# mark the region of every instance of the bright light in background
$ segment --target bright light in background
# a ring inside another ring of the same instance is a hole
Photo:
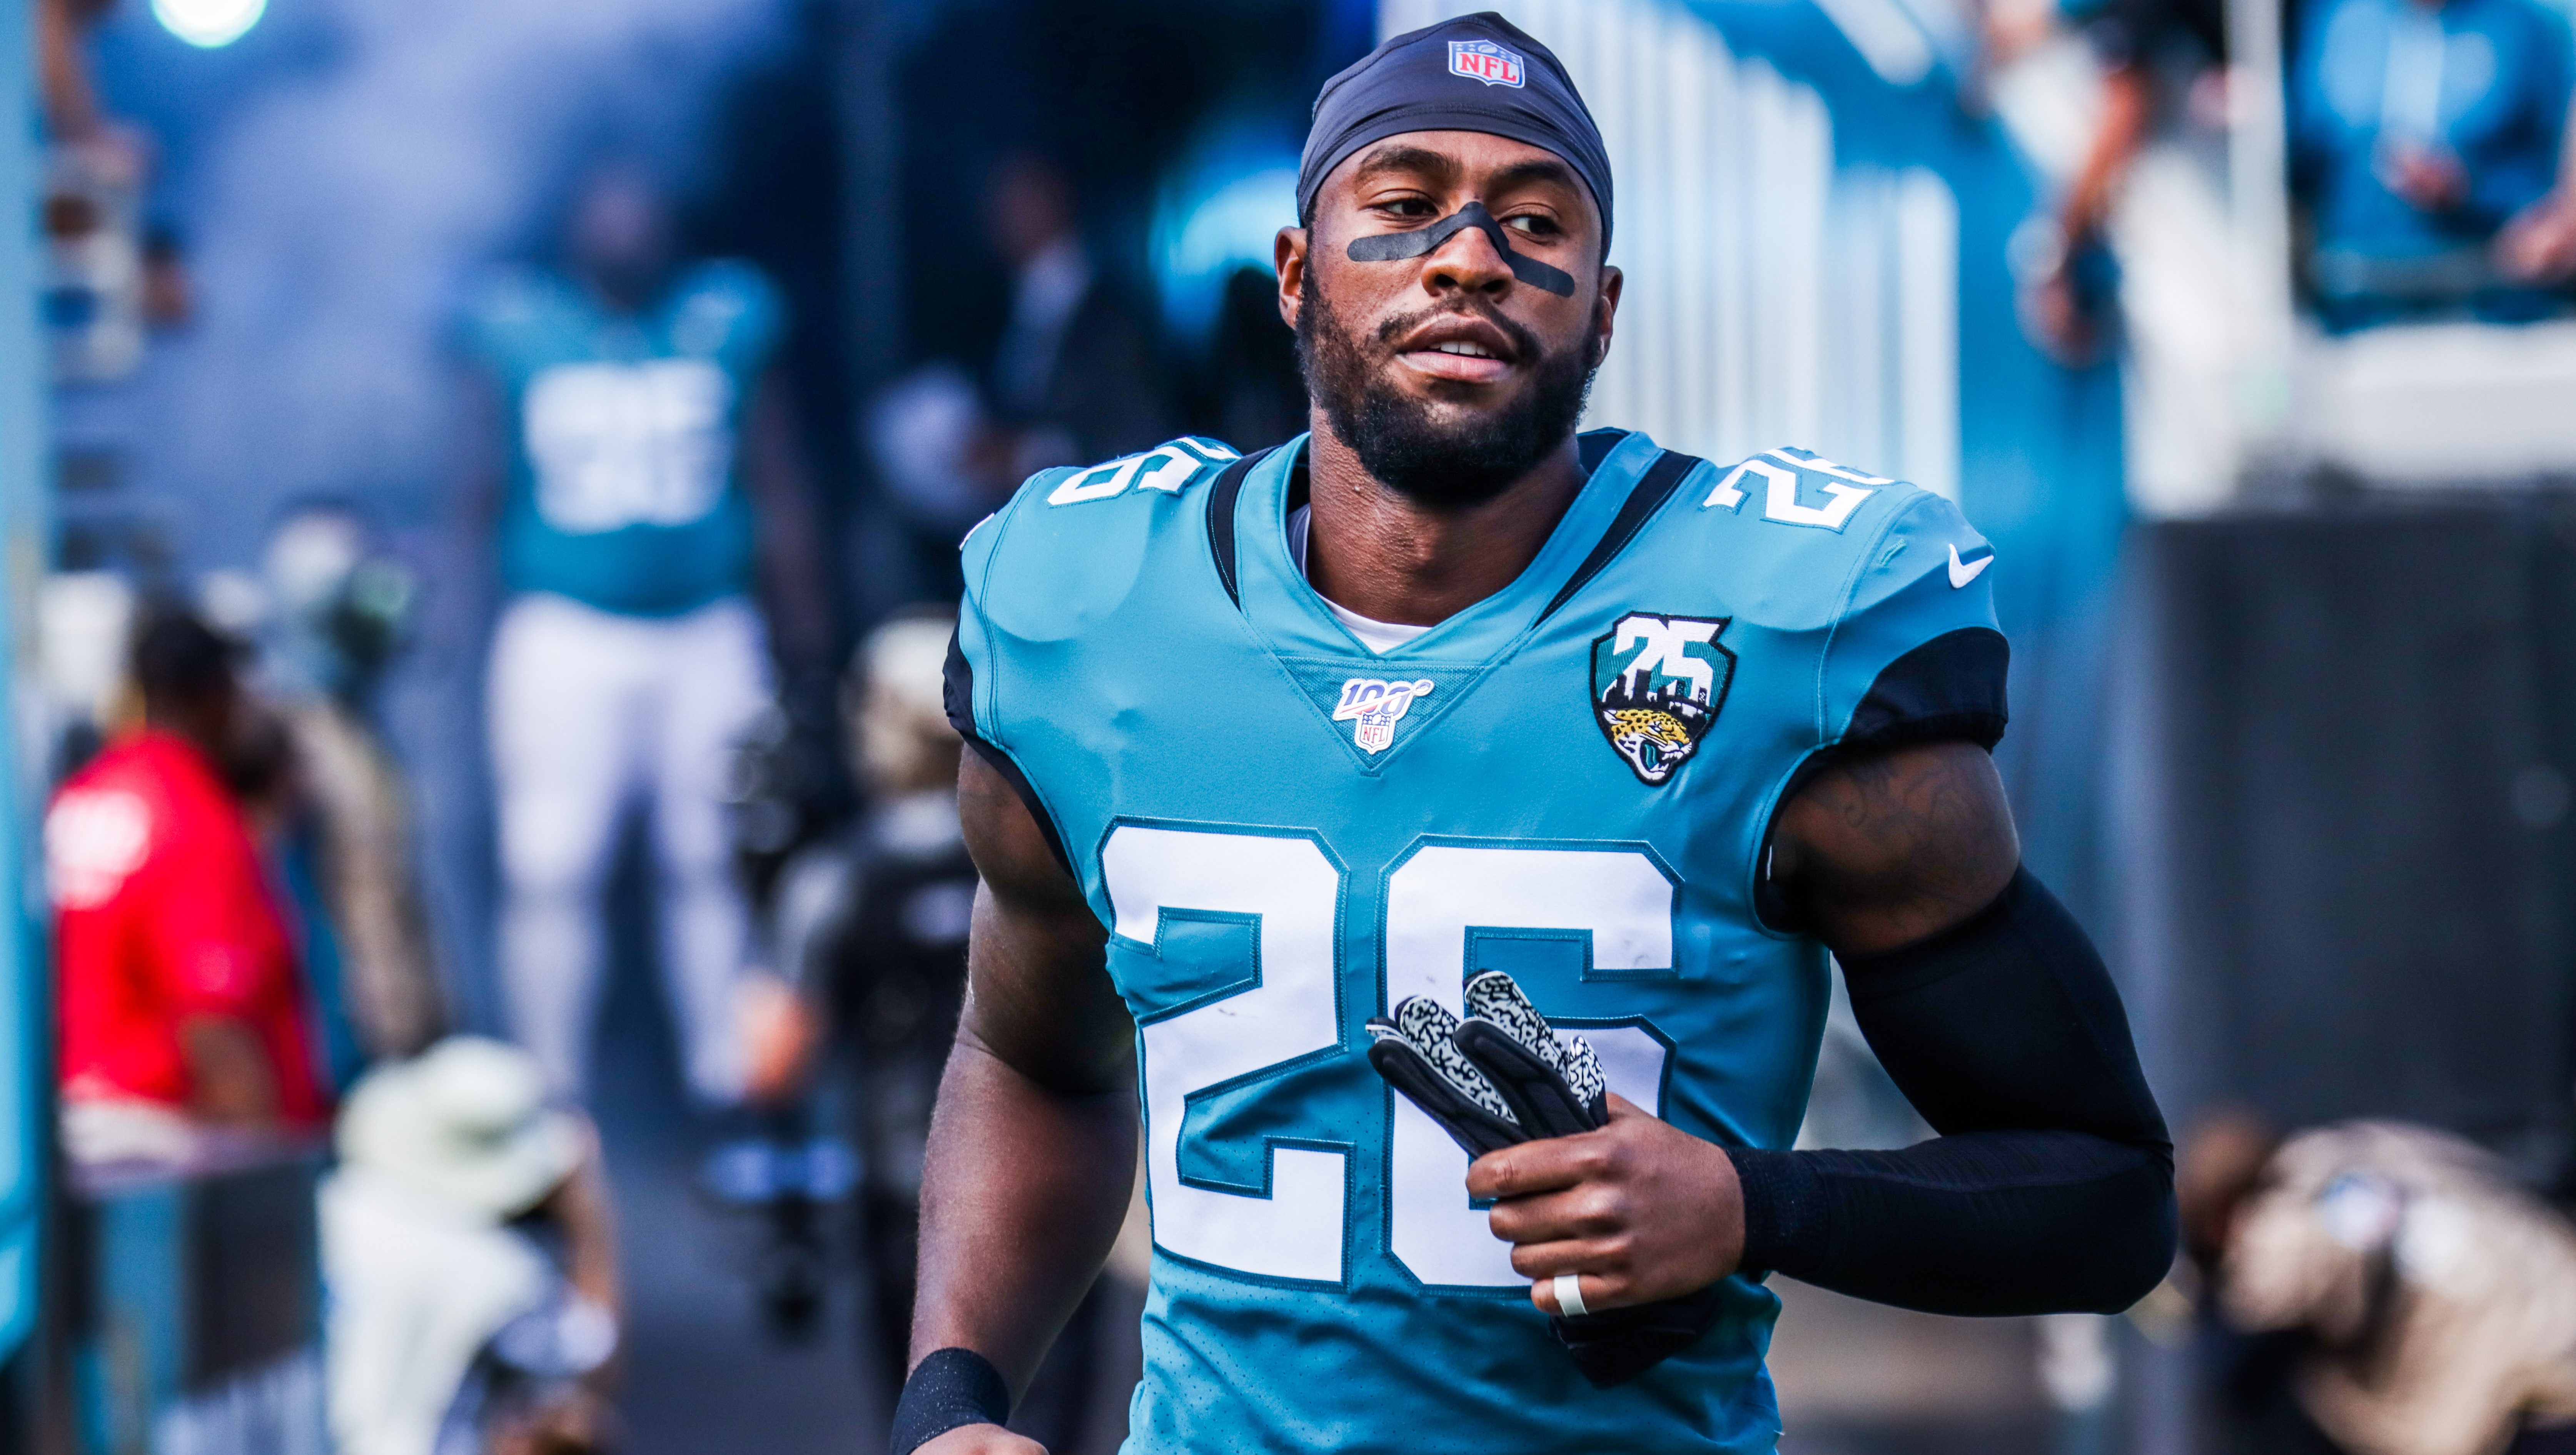
[[[266,9],[266,0],[152,0],[153,15],[168,31],[186,43],[202,48],[221,47],[238,39],[256,25]]]
[[[1214,328],[1228,277],[1241,267],[1271,268],[1275,231],[1295,222],[1296,152],[1293,145],[1228,138],[1206,149],[1196,164],[1183,168],[1178,185],[1167,186],[1153,229],[1153,249],[1167,322],[1182,336],[1203,344]]]

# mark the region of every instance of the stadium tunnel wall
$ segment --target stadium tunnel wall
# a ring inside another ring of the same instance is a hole
[[[2383,497],[2297,513],[2248,514],[2141,527],[2123,645],[2115,748],[2133,1009],[2165,1108],[2179,1130],[2219,1104],[2247,1106],[2285,1129],[2356,1117],[2398,1117],[2453,1130],[2508,1156],[2533,1185],[2566,1185],[2576,1136],[2576,837],[2569,776],[2576,745],[2576,502],[2559,492],[2465,498]]]
[[[33,1404],[29,1348],[38,1313],[48,1139],[50,1063],[37,815],[42,805],[42,763],[26,760],[19,732],[0,733],[0,886],[5,886],[6,918],[0,921],[0,1359],[6,1359],[6,1423],[21,1426]],[[34,599],[47,558],[48,524],[44,396],[47,359],[38,336],[36,70],[31,0],[0,0],[0,113],[20,120],[0,133],[0,194],[16,207],[17,225],[0,231],[0,648],[8,657],[0,677],[0,719],[14,726],[22,720],[17,688],[31,677]],[[20,1432],[0,1427],[0,1442]]]
[[[2283,1131],[2360,1117],[2411,1120],[2463,1135],[2505,1156],[2525,1182],[2563,1197],[2576,1185],[2576,917],[2576,849],[2568,774],[2576,749],[2576,498],[2530,491],[2477,497],[2375,496],[2322,506],[2139,526],[2120,618],[2109,756],[2116,765],[2111,823],[2121,865],[2117,955],[2150,1078],[2178,1135],[2220,1107],[2248,1110]],[[2187,1455],[2224,1446],[2207,1368],[2187,1340],[2154,1341],[2123,1338],[2124,1448],[2142,1455]]]

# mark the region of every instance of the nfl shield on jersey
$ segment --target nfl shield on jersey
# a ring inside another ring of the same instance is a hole
[[[951,712],[1023,789],[1111,935],[1108,968],[1136,1020],[1155,1260],[1129,1450],[1762,1451],[1778,1424],[1763,1360],[1777,1300],[1755,1280],[1729,1280],[1724,1313],[1695,1345],[1628,1386],[1594,1391],[1556,1345],[1464,1185],[1466,1154],[1370,1070],[1364,1021],[1412,994],[1458,1005],[1473,974],[1508,970],[1555,1025],[1582,1029],[1617,1092],[1701,1138],[1767,1148],[1789,1145],[1803,1115],[1829,994],[1821,947],[1762,918],[1761,851],[1776,807],[1837,746],[2000,735],[2005,654],[1982,571],[1960,578],[1950,562],[1992,555],[1946,500],[1787,449],[1722,469],[1608,430],[1583,437],[1590,480],[1517,581],[1396,650],[1375,655],[1337,623],[1290,557],[1284,521],[1303,495],[1303,440],[1251,462],[1193,439],[1095,470],[1042,473],[965,543],[968,595],[951,669]]]

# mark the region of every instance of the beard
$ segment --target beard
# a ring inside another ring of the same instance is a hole
[[[1380,347],[1389,346],[1440,312],[1474,313],[1502,329],[1531,377],[1520,398],[1497,413],[1442,420],[1433,403],[1401,392],[1334,312],[1322,288],[1319,270],[1308,267],[1307,295],[1296,330],[1298,358],[1310,395],[1322,408],[1333,431],[1377,481],[1424,507],[1460,509],[1490,500],[1530,472],[1571,435],[1582,414],[1600,358],[1589,341],[1577,349],[1548,352],[1527,329],[1487,307],[1435,308],[1388,319],[1375,330]]]

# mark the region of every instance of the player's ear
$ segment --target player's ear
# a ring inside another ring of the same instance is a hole
[[[1624,275],[1619,268],[1605,265],[1602,270],[1593,323],[1593,359],[1596,366],[1607,356],[1614,330],[1615,314],[1624,288]]]
[[[1278,281],[1278,301],[1282,319],[1293,331],[1296,327],[1303,302],[1305,274],[1310,238],[1308,230],[1300,227],[1286,227],[1279,230],[1274,240],[1274,263]]]

